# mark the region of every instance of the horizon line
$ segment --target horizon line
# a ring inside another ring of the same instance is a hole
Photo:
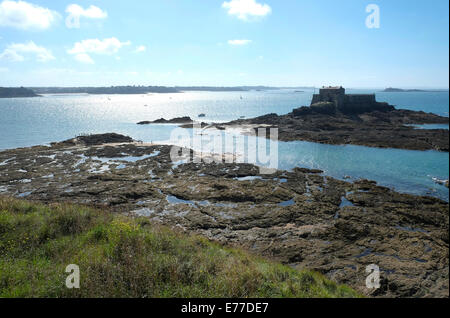
[[[305,85],[283,86],[261,85],[148,85],[136,84],[132,85],[128,84],[129,85],[105,85],[101,86],[93,85],[84,85],[66,86],[50,85],[38,86],[30,85],[8,86],[4,86],[0,85],[1,88],[18,88],[22,87],[31,89],[34,88],[94,88],[117,87],[151,87],[174,88],[243,88],[247,87],[252,88],[259,88],[257,87],[265,88],[286,89],[305,88],[318,89],[329,86],[328,85],[314,86]],[[385,89],[389,88],[400,89],[420,89],[443,90],[450,90],[449,86],[445,87],[416,86],[410,86],[409,87],[403,86],[359,86],[361,87],[339,85],[346,89]]]

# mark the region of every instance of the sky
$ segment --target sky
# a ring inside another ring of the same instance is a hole
[[[213,86],[265,85],[272,86],[306,86],[339,85],[355,88],[379,88],[390,87],[413,88],[449,88],[449,5],[447,0],[420,1],[416,0],[147,0],[71,0],[32,0],[22,1],[0,0],[0,86],[109,86],[114,85]]]

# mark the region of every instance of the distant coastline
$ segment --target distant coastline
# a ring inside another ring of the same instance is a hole
[[[176,93],[180,92],[177,89],[168,87],[160,86],[113,86],[109,87],[31,87],[32,90],[39,94],[90,94],[94,95],[107,94],[137,94],[160,93]]]
[[[445,92],[445,90],[430,90],[412,89],[407,89],[395,88],[389,87],[382,91],[383,92]]]
[[[164,86],[111,86],[109,87],[26,87],[0,87],[0,98],[29,97],[37,97],[46,94],[88,94],[92,95],[137,94],[135,95],[158,93],[162,94],[167,93],[200,92],[244,92],[257,91],[255,92],[289,89],[294,90],[294,93],[304,93],[304,89],[313,89],[313,87],[282,87],[260,86],[232,86],[228,87],[224,86],[176,86],[172,87]],[[445,92],[449,90],[440,89],[432,90],[410,89],[405,89],[389,87],[380,92]]]
[[[196,87],[182,87],[180,86],[176,87],[154,86],[113,86],[109,87],[33,87],[32,89],[36,92],[42,94],[93,94],[91,95],[100,94],[138,94],[161,93],[181,93],[187,91],[203,91],[222,92],[245,91],[251,90],[249,87],[209,87],[204,86]]]
[[[259,86],[241,86],[227,87],[205,86],[177,86],[173,87],[159,86],[113,86],[109,87],[29,87],[38,94],[118,94],[138,94],[161,93],[180,93],[193,91],[224,92],[236,92],[259,91],[287,89],[302,89],[307,87],[281,87]]]
[[[33,90],[22,87],[16,88],[8,88],[0,87],[0,98],[9,98],[30,97],[38,97],[41,95],[36,94]]]

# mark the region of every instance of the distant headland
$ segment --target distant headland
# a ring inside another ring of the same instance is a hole
[[[36,94],[33,90],[22,87],[16,88],[8,88],[0,87],[0,98],[8,98],[27,97],[37,97],[40,96]]]
[[[385,92],[443,92],[446,90],[430,90],[412,89],[407,89],[395,88],[389,87],[382,91]]]

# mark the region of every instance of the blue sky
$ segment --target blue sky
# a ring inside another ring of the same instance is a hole
[[[301,86],[343,85],[349,87],[374,88],[389,87],[448,88],[449,68],[449,9],[447,0],[420,1],[392,0],[193,0],[94,0],[54,1],[32,0],[22,1],[0,0],[0,86],[88,86],[129,85],[200,85],[223,86],[246,85]],[[376,4],[379,8],[380,28],[367,28],[366,23],[368,4]]]

